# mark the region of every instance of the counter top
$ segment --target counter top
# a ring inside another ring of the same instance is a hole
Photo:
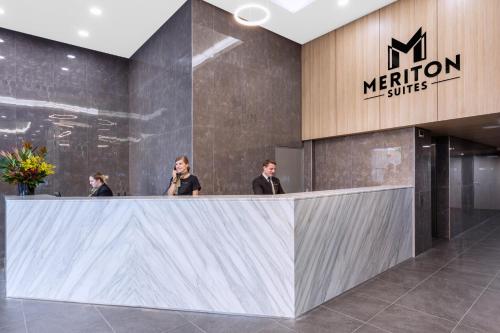
[[[53,197],[46,195],[6,198],[6,297],[112,305],[294,318],[407,259],[413,255],[413,188],[409,186],[379,186],[375,187],[288,194],[273,196],[127,197],[75,198]]]
[[[336,195],[354,194],[407,188],[414,187],[410,185],[387,185],[385,186],[380,186],[353,188],[322,191],[302,192],[277,195],[201,195],[197,197],[189,196],[132,196],[94,197],[57,197],[49,195],[19,196],[5,196],[5,199],[11,201],[20,201],[57,200],[77,201],[86,200],[171,200],[200,200],[237,201],[242,200],[246,201],[251,200],[251,201],[288,200],[303,199],[325,197]]]

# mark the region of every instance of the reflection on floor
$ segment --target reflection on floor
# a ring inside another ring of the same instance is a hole
[[[439,243],[432,249],[414,259],[409,260],[319,307],[297,319],[261,318],[118,307],[8,299],[0,298],[0,333],[76,332],[119,332],[218,333],[231,332],[240,333],[253,332],[268,333],[301,332],[305,333],[342,332],[374,333],[379,332],[423,332],[427,333],[444,332],[500,332],[500,216],[495,216],[473,229],[468,231],[452,241]],[[5,281],[2,273],[0,278],[1,290],[4,295]]]

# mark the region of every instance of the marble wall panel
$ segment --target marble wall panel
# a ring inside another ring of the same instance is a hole
[[[496,187],[491,185],[496,183],[496,179],[500,173],[500,169],[496,168],[496,163],[489,163],[498,159],[498,153],[495,148],[470,141],[454,137],[450,137],[450,175],[449,179],[450,197],[450,205],[449,209],[450,219],[450,237],[452,238],[468,229],[478,225],[500,209],[500,201],[496,200],[490,201],[485,201],[485,198],[494,198],[496,193]]]
[[[129,133],[130,147],[130,161],[129,168],[131,193],[135,195],[157,195],[163,193],[169,180],[175,157],[181,155],[187,155],[192,161],[192,74],[191,57],[192,53],[191,44],[191,1],[187,1],[130,59],[129,103],[130,107],[130,129]]]
[[[46,182],[37,188],[36,193],[49,193],[60,192],[65,196],[86,196],[89,190],[88,176],[97,171],[103,172],[109,176],[109,183],[114,192],[122,194],[128,191],[128,163],[129,157],[127,137],[128,133],[128,60],[121,58],[0,28],[0,54],[5,58],[0,60],[0,150],[9,150],[15,147],[19,147],[24,140],[29,140],[35,145],[45,145],[48,149],[48,160],[56,165],[56,175],[48,177]],[[0,182],[0,194],[16,194],[17,187]],[[4,247],[3,221],[0,230],[0,255],[3,259]],[[111,139],[107,141],[101,141],[100,135],[104,134]]]
[[[414,128],[406,128],[379,132],[319,140],[314,141],[314,156],[313,160],[314,190],[322,190],[383,185],[414,184],[415,153],[414,142]]]
[[[453,160],[450,160],[450,146],[449,137],[437,137],[435,140],[435,148],[436,152],[435,163],[435,176],[436,178],[434,191],[436,196],[435,204],[436,224],[434,237],[450,239],[450,204],[453,206],[454,199],[457,195],[460,196],[461,187],[450,190],[450,174],[456,173],[459,166],[453,165]]]
[[[300,45],[261,28],[250,28],[237,24],[231,14],[200,0],[192,0],[193,31],[193,167],[202,184],[204,194],[252,194],[251,180],[260,173],[262,160],[274,157],[275,146],[301,147],[300,127],[300,117],[301,97]]]
[[[431,194],[432,188],[431,178],[432,144],[431,132],[416,127],[415,132],[415,220],[415,254],[417,255],[432,247],[432,198]]]

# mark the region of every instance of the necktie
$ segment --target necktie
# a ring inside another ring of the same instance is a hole
[[[271,182],[271,177],[268,177],[268,180],[271,186],[273,195],[277,194],[275,193],[275,189],[272,180]]]

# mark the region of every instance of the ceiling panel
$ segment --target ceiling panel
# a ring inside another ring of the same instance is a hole
[[[57,0],[42,1],[28,0],[2,0],[0,6],[5,12],[0,18],[0,27],[91,49],[128,58],[164,23],[184,4],[186,0]],[[207,2],[233,13],[235,9],[244,4],[259,3],[270,9],[271,19],[263,27],[285,37],[302,44],[395,1],[396,0],[349,0],[345,6],[338,6],[338,0],[208,0]],[[92,5],[102,9],[102,15],[94,16],[89,12]],[[80,29],[88,30],[90,37],[82,38],[77,34]],[[293,6],[286,6],[289,2]]]

